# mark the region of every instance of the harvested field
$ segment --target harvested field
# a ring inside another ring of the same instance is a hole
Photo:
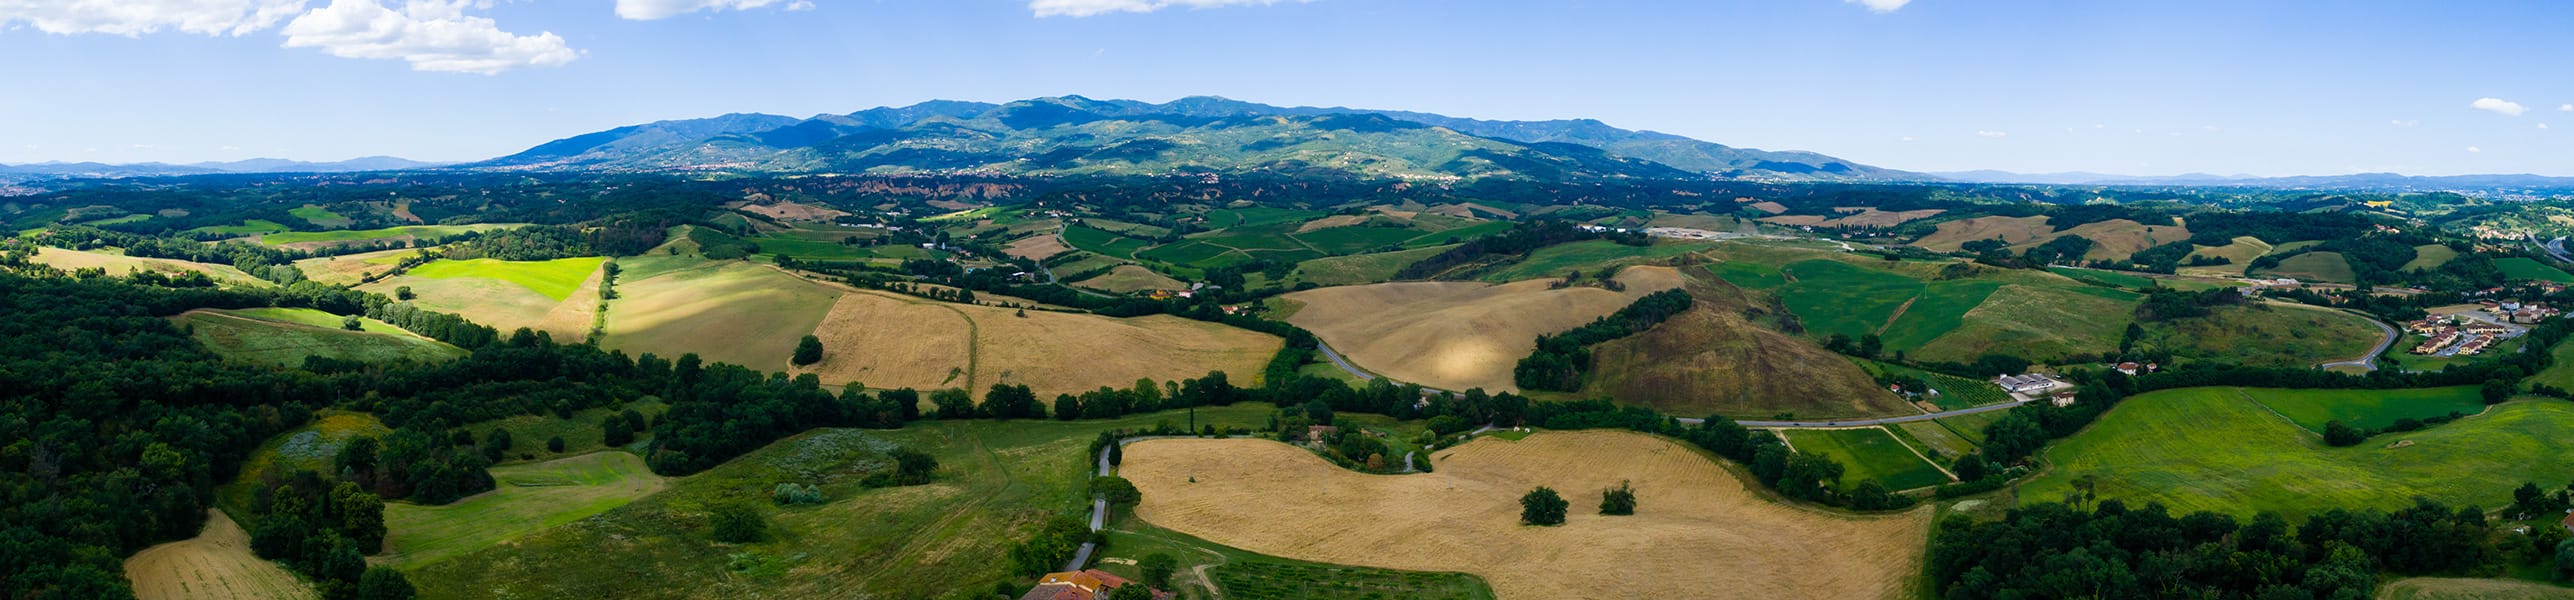
[[[1064,241],[1060,235],[1053,233],[1041,233],[1016,240],[1005,247],[1004,252],[1013,257],[1035,260],[1041,260],[1072,250]]]
[[[709,362],[726,362],[764,370],[784,370],[799,338],[813,332],[841,295],[841,289],[806,280],[765,265],[741,261],[708,261],[689,256],[647,256],[619,261],[625,270],[617,286],[619,298],[612,301],[603,346],[636,354],[650,352],[669,358],[693,351]]]
[[[1785,213],[1789,209],[1785,206],[1773,201],[1763,201],[1747,205],[1751,208],[1773,214]]]
[[[2092,240],[2093,245],[2084,258],[2091,260],[2124,260],[2136,252],[2158,245],[2187,239],[2192,235],[2185,228],[2171,225],[2148,225],[2125,219],[2113,219],[2104,221],[2088,223],[2015,244],[2011,249],[2015,252],[2022,252],[2056,238],[2071,235]]]
[[[1360,225],[1368,222],[1371,217],[1364,215],[1334,215],[1308,221],[1298,226],[1294,232],[1299,233],[1306,233],[1323,229]]]
[[[871,387],[964,388],[980,392],[995,383],[1026,384],[1044,395],[1090,390],[1102,386],[1129,387],[1140,377],[1163,381],[1202,376],[1211,371],[1225,371],[1237,385],[1254,385],[1264,366],[1284,342],[1276,337],[1222,325],[1162,315],[1125,319],[1047,311],[1027,311],[936,302],[882,292],[856,291],[842,295],[812,331],[824,343],[824,361],[808,369],[830,383],[862,382]],[[776,360],[782,361],[796,339],[788,337]]]
[[[2216,257],[2228,260],[2230,264],[2199,267],[2186,267],[2181,270],[2190,274],[2225,276],[2241,275],[2252,261],[2270,252],[2273,247],[2257,238],[2250,236],[2240,236],[2232,239],[2230,244],[2223,246],[2195,246],[2190,258]]]
[[[1299,263],[1296,276],[1301,280],[1327,286],[1378,283],[1390,280],[1403,268],[1456,247],[1450,244],[1397,251],[1315,259]]]
[[[1952,252],[1960,250],[1965,243],[1979,240],[1999,239],[2006,243],[2016,245],[2050,234],[2055,230],[2048,224],[2049,218],[2044,216],[2014,217],[1989,216],[1938,223],[1933,232],[1916,241],[1912,245],[1938,252]]]
[[[626,452],[606,451],[538,463],[505,466],[489,469],[499,487],[443,506],[423,506],[406,502],[388,503],[385,513],[387,532],[384,553],[370,562],[410,569],[505,542],[518,537],[608,511],[665,488],[665,478],[650,472],[641,458]]]
[[[203,529],[196,538],[156,545],[138,552],[124,562],[124,572],[138,600],[286,600],[319,598],[306,584],[278,564],[257,557],[250,548],[248,533],[220,510],[210,509]]]
[[[1499,598],[1896,598],[1917,574],[1930,510],[1872,518],[1832,515],[1768,502],[1738,476],[1693,449],[1646,435],[1608,431],[1542,432],[1517,442],[1486,438],[1440,453],[1436,473],[1395,476],[1364,475],[1337,468],[1305,451],[1267,440],[1166,439],[1141,442],[1128,447],[1122,473],[1144,493],[1136,514],[1147,522],[1228,546],[1299,560],[1421,571],[1463,571],[1484,577]],[[1518,497],[1538,484],[1557,488],[1575,505],[1562,527],[1530,527],[1518,523]],[[1597,516],[1588,499],[1624,480],[1636,486],[1640,501],[1638,515],[1619,517]]]
[[[2574,589],[2539,582],[2498,579],[2454,578],[2412,578],[2393,581],[2380,587],[2380,598],[2384,600],[2565,600],[2574,599]]]
[[[1835,227],[1890,227],[1912,221],[1934,217],[1946,211],[1942,209],[1926,209],[1903,211],[1882,211],[1872,207],[1835,207],[1835,212],[1847,215],[1831,219],[1823,224]]]
[[[366,253],[312,258],[297,261],[293,264],[309,279],[326,284],[339,285],[357,285],[366,274],[388,272],[394,268],[402,258],[421,251],[416,249],[395,249]]]
[[[735,209],[780,220],[828,222],[834,218],[851,214],[846,212],[826,206],[797,203],[792,201],[779,201],[766,204],[755,204],[747,202],[737,205]]]
[[[189,272],[204,273],[220,284],[238,286],[269,286],[269,282],[257,278],[229,265],[216,265],[168,259],[132,257],[109,253],[69,250],[51,247],[40,247],[34,262],[69,271],[86,268],[99,268],[111,276],[124,277],[135,271],[144,271],[170,275]]]
[[[1757,220],[1761,222],[1781,225],[1798,226],[1817,226],[1824,225],[1831,218],[1821,215],[1779,215],[1781,216],[1764,217]]]
[[[1623,293],[1588,287],[1549,289],[1553,281],[1532,280],[1500,285],[1460,282],[1406,282],[1314,289],[1281,296],[1304,306],[1287,320],[1312,332],[1363,368],[1406,382],[1457,390],[1479,387],[1495,391],[1513,389],[1511,371],[1516,362],[1535,348],[1535,336],[1563,331],[1617,311],[1645,294],[1679,286],[1682,280],[1673,268],[1639,267],[1622,270],[1616,278],[1628,286]]]
[[[1115,293],[1126,294],[1154,290],[1187,290],[1187,284],[1138,265],[1121,265],[1102,275],[1078,282],[1071,282],[1075,286]]]

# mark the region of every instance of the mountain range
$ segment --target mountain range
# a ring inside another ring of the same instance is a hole
[[[2341,175],[2268,177],[2195,173],[2165,176],[2137,176],[2079,172],[2029,174],[1990,170],[1929,173],[1943,180],[1973,183],[2090,186],[2246,187],[2251,188],[2339,190],[2394,192],[2423,191],[2466,191],[2500,193],[2525,192],[2559,192],[2574,190],[2574,177],[2555,177],[2525,174],[2493,174],[2442,176],[2420,176],[2391,173],[2365,173]]]
[[[1807,152],[1781,152],[1736,148],[1669,134],[1615,128],[1595,120],[1489,121],[1423,113],[1339,108],[1283,107],[1212,97],[1190,97],[1162,104],[1066,96],[999,103],[940,101],[805,118],[752,114],[647,123],[555,140],[506,157],[461,166],[470,168],[632,171],[725,171],[791,173],[982,173],[1028,175],[1243,173],[1418,178],[1512,177],[1547,180],[1642,178],[1717,178],[1795,181],[1919,180],[1925,177]]]
[[[370,156],[331,162],[311,162],[271,158],[260,158],[223,162],[203,162],[186,164],[148,163],[114,164],[91,162],[51,162],[14,165],[0,164],[0,177],[15,176],[20,179],[37,178],[109,178],[194,175],[233,173],[332,173],[419,169],[443,165],[388,156]]]

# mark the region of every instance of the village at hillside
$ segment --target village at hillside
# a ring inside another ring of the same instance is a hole
[[[2478,355],[2497,342],[2518,337],[2528,332],[2524,325],[2534,324],[2561,314],[2560,310],[2540,304],[2506,300],[2457,305],[2432,310],[2424,319],[2404,324],[2405,331],[2428,338],[2410,350],[2410,354],[2443,357]]]

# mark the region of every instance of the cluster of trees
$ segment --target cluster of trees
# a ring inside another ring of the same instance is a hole
[[[1693,427],[1644,407],[1619,406],[1607,400],[1594,400],[1536,403],[1528,409],[1528,421],[1552,429],[1617,428],[1678,438],[1747,466],[1757,480],[1788,498],[1862,510],[1886,510],[1910,507],[1916,502],[1913,498],[1894,493],[1873,480],[1845,486],[1840,482],[1846,467],[1819,455],[1794,453],[1775,435],[1765,431],[1753,431],[1723,416],[1710,416]]]
[[[2135,310],[2136,320],[2150,322],[2202,317],[2210,315],[2215,307],[2241,305],[2248,301],[2242,294],[2233,288],[2216,288],[2194,292],[2182,291],[2157,286],[2145,289],[2145,298]]]
[[[2294,527],[2278,514],[2264,512],[2245,523],[2223,514],[2200,512],[2174,517],[2159,503],[2133,509],[2116,500],[2103,500],[2088,510],[2076,504],[2038,503],[2014,509],[2002,520],[1985,522],[1960,515],[1942,521],[1932,535],[1927,561],[1939,595],[1954,600],[2025,598],[2219,598],[2329,600],[2361,600],[2373,597],[2377,577],[2471,572],[2498,566],[2502,560],[2482,510],[2472,507],[2454,509],[2426,500],[2394,512],[2328,510]]]
[[[2323,435],[2324,441],[2330,446],[2344,447],[2357,445],[2365,441],[2368,437],[2382,433],[2395,433],[2416,431],[2432,426],[2449,423],[2464,417],[2465,413],[2453,411],[2449,414],[2422,418],[2399,418],[2382,429],[2371,429],[2340,421],[2328,422]],[[2506,381],[2502,391],[2507,396],[2511,392]],[[2489,400],[2489,404],[2500,400]]]
[[[1673,289],[1645,295],[1621,310],[1582,326],[1552,335],[1539,335],[1532,353],[1518,362],[1514,369],[1514,382],[1523,389],[1563,391],[1579,390],[1584,376],[1592,366],[1590,346],[1642,332],[1690,308],[1694,298],[1685,290]]]
[[[598,255],[581,228],[570,225],[540,225],[487,231],[465,234],[462,241],[446,247],[443,251],[444,257],[456,259],[487,258],[512,261],[538,261]]]
[[[280,562],[311,579],[324,598],[407,599],[414,593],[406,577],[388,567],[369,567],[363,557],[380,549],[386,532],[383,500],[350,480],[334,482],[308,469],[256,487],[249,527],[251,548],[259,556]]]
[[[233,266],[250,275],[282,285],[304,281],[304,275],[290,263],[300,259],[346,253],[347,249],[335,248],[319,252],[294,250],[241,242],[205,243],[191,239],[162,237],[106,230],[89,226],[67,226],[41,230],[34,235],[34,242],[41,245],[78,250],[92,250],[109,247],[120,248],[128,256],[171,259],[202,263]]]

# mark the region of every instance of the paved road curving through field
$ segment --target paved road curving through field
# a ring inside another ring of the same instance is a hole
[[[2368,322],[2382,331],[2383,337],[2368,353],[2357,359],[2346,361],[2323,363],[2319,368],[2329,368],[2339,366],[2354,366],[2366,371],[2372,371],[2376,369],[2375,361],[2399,339],[2399,334],[2393,327],[2376,319],[2363,317]]]
[[[1897,424],[2012,409],[2036,401],[2032,399],[1933,413],[1893,417],[1841,420],[1801,421],[1765,421],[1741,420],[1735,422],[1746,427],[1761,428],[1839,428]],[[1690,424],[1702,423],[1705,419],[1693,418],[1677,418],[1679,422]]]

